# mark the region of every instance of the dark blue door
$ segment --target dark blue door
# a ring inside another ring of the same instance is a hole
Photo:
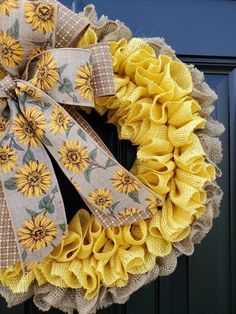
[[[184,61],[192,63],[205,72],[207,81],[219,96],[214,117],[224,123],[226,130],[222,137],[224,153],[224,159],[221,165],[224,175],[219,181],[224,191],[224,198],[222,204],[220,217],[215,221],[213,230],[204,240],[201,246],[196,247],[194,255],[190,257],[180,257],[176,271],[168,277],[164,277],[144,288],[132,296],[127,304],[120,306],[116,305],[100,313],[154,314],[236,314],[236,273],[235,269],[236,261],[236,215],[234,209],[236,202],[235,161],[236,145],[236,39],[235,35],[236,25],[236,1],[224,0],[119,0],[93,0],[99,15],[104,14],[113,19],[119,19],[123,21],[132,29],[134,36],[143,36],[147,37],[158,36],[164,37],[169,44],[175,49],[179,57]],[[30,301],[13,309],[8,310],[2,300],[1,313],[28,314],[39,312]],[[76,1],[64,0],[63,3],[76,10],[80,10],[91,1]],[[129,166],[129,151],[123,146],[118,152],[118,158],[125,166]],[[103,130],[98,130],[106,142],[110,143],[103,126]],[[60,313],[52,309],[49,313]],[[92,125],[94,118],[89,118]]]

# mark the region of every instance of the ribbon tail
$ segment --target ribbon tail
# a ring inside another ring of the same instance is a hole
[[[79,123],[79,120],[75,120],[58,104],[49,96],[41,92],[41,103],[47,103],[49,107],[44,113],[46,117],[47,123],[45,130],[45,137],[41,139],[43,143],[59,165],[62,170],[75,187],[90,209],[105,227],[117,226],[149,218],[153,215],[145,204],[150,195],[156,195],[133,176],[125,169],[108,153],[96,143],[96,142]],[[127,180],[132,180],[133,184],[131,191],[124,192],[115,190],[112,183],[112,175],[121,173]],[[99,198],[99,193],[102,198],[108,199],[105,206],[97,204],[96,196]],[[132,214],[127,217],[122,213],[128,209]],[[60,129],[57,123],[59,116],[61,120],[62,126]],[[28,106],[31,101],[26,101],[24,106]]]
[[[20,260],[20,258],[17,245],[16,244],[15,237],[12,224],[9,213],[9,211],[5,197],[3,189],[1,179],[0,181],[0,244],[1,242],[0,251],[0,269],[4,269],[16,263]]]
[[[1,156],[8,156],[7,162],[1,165],[1,180],[5,198],[3,198],[1,218],[6,222],[3,227],[4,237],[12,227],[13,228],[20,259],[23,267],[28,262],[39,262],[47,256],[61,240],[62,235],[67,231],[67,224],[64,205],[57,179],[50,159],[46,150],[37,137],[33,135],[32,123],[43,123],[36,109],[32,107],[23,112],[25,116],[19,111],[15,101],[9,99],[8,101],[11,113],[11,123],[8,132],[1,142]],[[9,263],[6,255],[1,261],[1,267]],[[9,216],[4,216],[7,207],[9,211]],[[18,258],[14,255],[14,259]]]

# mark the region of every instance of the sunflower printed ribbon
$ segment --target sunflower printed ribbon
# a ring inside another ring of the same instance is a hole
[[[20,80],[13,81],[8,75],[0,83],[6,93],[2,107],[2,130],[2,136],[0,150],[0,166],[1,178],[14,229],[21,258],[24,261],[39,261],[48,254],[59,242],[63,233],[66,229],[65,211],[58,183],[47,150],[50,152],[68,178],[78,191],[89,207],[105,227],[115,226],[151,217],[151,213],[148,209],[148,199],[154,194],[135,178],[107,153],[102,150],[76,121],[57,103],[49,96],[28,82]],[[127,216],[121,213],[130,211],[131,215]]]
[[[91,46],[87,49],[69,48],[52,49],[55,45],[55,22],[57,5],[42,1],[36,2],[22,1],[20,6],[18,1],[4,1],[0,9],[2,15],[0,35],[0,56],[3,72],[3,78],[0,82],[0,172],[2,184],[9,211],[21,262],[40,262],[60,241],[67,228],[64,205],[55,173],[47,151],[49,151],[91,210],[105,227],[116,226],[151,217],[151,212],[148,207],[150,197],[154,197],[158,202],[159,198],[128,172],[87,133],[86,129],[75,120],[62,105],[65,104],[94,107],[93,98],[114,94],[113,73],[109,45],[103,44]],[[85,21],[84,28],[88,27]]]

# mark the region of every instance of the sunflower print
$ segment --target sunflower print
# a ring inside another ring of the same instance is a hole
[[[17,8],[18,4],[18,0],[1,0],[0,3],[0,16],[3,15],[5,15],[10,16],[10,15],[12,12],[13,8]]]
[[[6,72],[1,69],[0,70],[0,80],[2,80],[5,76],[6,78]],[[1,102],[1,98],[0,100]]]
[[[45,214],[39,214],[37,216],[25,221],[24,225],[20,228],[19,229],[17,234],[18,238],[22,245],[27,251],[33,252],[47,247],[52,243],[56,236],[57,231],[57,227],[54,221],[45,216]]]
[[[77,74],[75,80],[75,87],[78,91],[80,94],[81,98],[86,100],[93,101],[94,99],[92,84],[92,66],[91,64],[87,64],[83,66],[80,66],[78,70],[77,69]]]
[[[68,128],[69,124],[70,124],[71,120],[69,116],[63,109],[58,106],[56,106],[53,110],[51,114],[51,116],[49,120],[49,129],[55,134],[61,134],[65,133]]]
[[[48,91],[52,89],[56,84],[58,82],[58,78],[57,63],[55,59],[50,52],[47,52],[42,54],[37,66],[35,73],[31,81],[31,83],[40,89],[44,91]]]
[[[34,31],[38,30],[44,33],[52,32],[54,30],[55,24],[55,6],[51,4],[47,3],[27,2],[24,6],[25,16],[24,14],[27,23],[32,25]]]
[[[90,193],[88,197],[88,201],[95,207],[101,210],[107,209],[111,206],[113,202],[113,198],[111,193],[108,189],[104,188],[98,188]]]
[[[17,95],[18,94],[22,92],[25,92],[26,93],[32,98],[36,100],[40,100],[41,96],[40,90],[39,92],[35,87],[30,86],[29,84],[24,83],[20,84],[15,90]]]
[[[140,211],[140,209],[136,208],[125,208],[124,210],[119,212],[118,215],[121,218],[129,217],[139,213]]]
[[[40,143],[40,139],[42,139],[44,135],[45,131],[44,130],[46,125],[45,124],[45,119],[44,114],[33,107],[30,107],[23,110],[23,115],[21,114],[17,115],[13,122],[13,131],[18,139],[19,143],[22,144],[28,145],[33,147],[37,147]]]
[[[152,210],[157,210],[158,206],[162,205],[161,204],[161,200],[154,196],[155,195],[151,195],[147,198],[146,199],[147,209]]]
[[[22,47],[18,41],[17,41],[11,36],[7,33],[3,31],[0,31],[0,59],[3,65],[4,65],[9,68],[13,68],[17,66],[22,60],[22,57],[24,53],[24,51]]]
[[[37,263],[33,262],[26,262],[24,266],[25,266],[26,273],[27,272],[33,271],[37,266]]]
[[[60,161],[66,169],[75,174],[80,173],[86,169],[89,163],[89,160],[88,151],[86,147],[82,147],[80,143],[76,140],[66,140],[62,145],[59,150]]]
[[[28,58],[30,59],[34,57],[42,52],[46,51],[46,48],[44,47],[35,47],[37,48],[32,48],[34,49],[30,50]]]
[[[118,192],[122,193],[126,193],[133,192],[137,190],[141,187],[140,183],[134,178],[128,174],[125,170],[121,169],[117,169],[119,170],[114,171],[111,179],[112,183],[112,185]]]
[[[16,173],[15,178],[16,176],[16,184],[18,188],[18,192],[19,190],[24,196],[29,198],[34,197],[38,197],[46,193],[46,191],[50,188],[51,184],[51,175],[46,165],[37,161],[33,161],[31,160],[20,168]]]
[[[2,137],[6,132],[9,126],[9,121],[3,118],[3,117],[0,113],[0,137]]]
[[[0,171],[4,173],[7,173],[11,171],[15,166],[18,158],[18,156],[15,150],[8,146],[0,146]]]
[[[0,110],[2,111],[4,106],[6,105],[6,100],[4,98],[0,98]]]

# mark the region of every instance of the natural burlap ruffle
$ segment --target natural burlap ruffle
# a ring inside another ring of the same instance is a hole
[[[192,223],[190,235],[185,239],[180,242],[174,244],[172,251],[168,256],[161,258],[157,258],[156,265],[152,270],[147,273],[140,275],[131,275],[127,286],[120,288],[106,288],[103,286],[98,294],[92,300],[88,301],[84,298],[85,291],[82,289],[61,289],[49,284],[39,287],[34,285],[34,302],[41,310],[48,310],[53,306],[69,313],[76,309],[81,313],[94,313],[97,309],[108,306],[113,303],[122,303],[126,302],[131,294],[142,286],[154,280],[158,275],[161,276],[167,275],[174,271],[177,263],[177,257],[182,254],[189,255],[193,253],[195,243],[199,243],[206,234],[211,228],[213,219],[217,216],[222,193],[216,183],[206,183],[205,188],[207,195],[206,212],[202,218],[196,220]],[[223,130],[222,125],[211,120],[209,116],[213,108],[212,103],[216,100],[216,96],[204,81],[203,74],[190,65],[190,69],[194,86],[192,96],[197,100],[201,107],[201,114],[204,119],[207,119],[206,127],[198,133],[200,139],[208,160],[215,166],[219,163],[222,157],[221,144],[217,138]],[[110,21],[105,16],[97,22],[95,10],[93,6],[89,6],[85,8],[84,13],[92,22],[92,26],[100,41],[118,40],[122,38],[130,39],[131,33],[120,21]],[[13,294],[6,287],[1,287],[0,292],[7,300],[9,306],[22,302],[32,296],[33,292],[32,287],[27,293],[21,294]],[[174,59],[176,59],[174,52],[161,38],[147,39],[147,42],[152,46],[155,51],[157,56],[161,54],[169,55]],[[219,169],[216,175],[220,175]]]

